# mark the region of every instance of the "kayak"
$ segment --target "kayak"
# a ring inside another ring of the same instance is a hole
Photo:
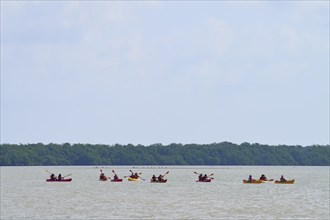
[[[211,179],[207,179],[205,180],[198,180],[195,182],[211,182]]]
[[[264,183],[264,181],[262,180],[254,180],[251,182],[247,180],[243,180],[243,183],[246,184],[257,184]]]
[[[139,178],[133,178],[129,177],[128,180],[129,181],[139,181],[141,179]]]
[[[103,179],[99,179],[99,181],[107,181],[109,179],[105,178]]]
[[[167,181],[167,179],[166,179],[159,181],[160,180],[152,181],[151,179],[151,183],[166,183]]]
[[[274,181],[274,179],[271,179],[267,180],[261,180],[264,182],[270,182]]]
[[[122,182],[122,179],[118,179],[116,180],[112,179],[111,182]]]
[[[294,180],[289,180],[281,182],[282,181],[277,180],[276,179],[275,184],[294,184],[295,180],[293,179]]]
[[[69,178],[67,179],[58,180],[46,179],[46,182],[71,182],[72,180],[72,178]]]

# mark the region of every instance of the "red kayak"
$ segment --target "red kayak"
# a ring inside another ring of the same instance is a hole
[[[111,182],[122,182],[122,179],[118,179],[116,180],[112,179]]]
[[[46,182],[71,182],[72,180],[72,178],[70,178],[66,179],[58,180],[54,179],[56,180],[50,179],[46,179]]]
[[[211,179],[207,179],[205,180],[198,180],[195,182],[211,182]]]
[[[165,180],[159,180],[161,181],[157,180],[155,181],[151,181],[151,183],[166,183],[167,181],[167,179],[163,179]]]

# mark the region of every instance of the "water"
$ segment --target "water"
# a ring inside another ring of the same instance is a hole
[[[142,177],[149,180],[153,174],[157,175],[169,172],[166,176],[168,182],[164,184],[155,184],[148,181],[130,182],[125,179],[120,183],[104,182],[98,181],[100,167],[76,167],[1,167],[1,219],[252,219],[330,219],[329,184],[330,167],[292,167],[270,166],[246,166],[242,167],[230,166],[198,167],[163,167],[159,168],[143,167],[102,167],[106,175],[113,176],[111,170],[114,169],[120,177],[130,174],[129,170],[143,173]],[[250,174],[255,178],[259,178],[261,174],[265,174],[268,178],[278,179],[282,173],[287,179],[295,179],[296,183],[292,185],[281,185],[272,183],[256,184],[243,184],[242,180],[247,178]],[[72,174],[73,181],[69,183],[46,183],[45,179],[50,176],[45,170],[64,175]],[[196,183],[197,176],[194,171],[200,173],[214,173],[215,180],[210,183]]]

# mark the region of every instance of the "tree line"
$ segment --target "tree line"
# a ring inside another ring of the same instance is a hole
[[[330,145],[295,146],[281,145],[272,146],[255,143],[253,144],[248,143],[236,144],[228,142],[220,142],[222,143],[202,144],[181,144],[173,143],[168,145],[156,144],[147,146],[130,144],[126,145],[114,144],[116,145],[90,144],[69,144],[71,143],[57,144],[52,143],[46,144],[41,143],[33,144],[0,144],[0,166],[34,166],[45,165],[43,166],[58,165],[292,165],[315,166],[330,166]]]

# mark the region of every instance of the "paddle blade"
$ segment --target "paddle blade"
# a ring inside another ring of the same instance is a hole
[[[73,174],[68,174],[68,175],[61,177],[63,178],[67,177],[72,175]]]
[[[209,175],[207,176],[211,176],[215,174],[213,173]]]
[[[200,174],[198,173],[194,171],[195,174]]]
[[[115,171],[113,170],[112,171],[115,175]]]

